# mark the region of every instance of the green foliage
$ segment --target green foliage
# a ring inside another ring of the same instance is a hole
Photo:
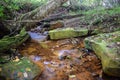
[[[107,14],[111,15],[118,14],[120,13],[120,7],[115,7],[117,8],[105,9],[104,8],[98,9],[90,10],[86,12],[83,13],[87,15],[102,14]]]
[[[7,19],[12,19],[16,17],[17,16],[19,15],[17,14],[25,13],[30,11],[41,5],[45,4],[48,0],[1,0],[0,3],[0,20]]]
[[[9,49],[14,47],[14,48],[18,46],[29,38],[29,35],[27,33],[24,28],[23,28],[18,35],[12,36],[13,37],[5,36],[4,38],[0,39],[0,52],[5,52],[3,51],[9,50]]]
[[[4,12],[3,14],[4,9],[5,8],[1,6],[0,9],[0,17],[4,18],[2,17],[4,17]]]
[[[107,25],[107,27],[112,26],[120,25],[120,7],[110,8],[111,9],[106,9],[102,7],[99,7],[99,8],[88,10],[87,11],[81,10],[74,12],[70,12],[70,14],[82,14],[84,15],[80,17],[80,21],[78,21],[82,24],[86,24],[84,25],[91,26],[95,25],[98,26],[102,26],[106,27]],[[114,26],[114,29],[112,27],[112,31],[113,30],[115,29],[116,31],[116,29],[119,30],[120,30],[120,28],[115,28]]]
[[[10,17],[12,15],[10,14],[14,12],[14,11],[19,9],[19,7],[16,3],[15,4],[13,0],[4,0],[0,1],[0,19],[5,19]]]

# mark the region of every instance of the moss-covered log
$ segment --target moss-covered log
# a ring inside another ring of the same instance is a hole
[[[18,46],[22,43],[27,40],[29,36],[27,32],[26,33],[25,28],[23,28],[18,35],[12,36],[13,37],[6,36],[0,40],[0,52],[3,52],[10,49],[10,48],[14,48]]]
[[[87,29],[76,27],[72,28],[62,28],[64,29],[61,28],[49,31],[50,39],[59,39],[70,38],[75,37],[84,36],[88,34],[88,29]]]

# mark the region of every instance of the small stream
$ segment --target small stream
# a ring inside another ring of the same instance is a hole
[[[36,65],[41,65],[42,72],[40,76],[36,79],[39,80],[120,80],[120,79],[112,77],[108,77],[107,75],[103,75],[102,73],[102,69],[100,60],[98,59],[94,53],[94,52],[86,50],[83,45],[83,39],[79,38],[68,39],[52,41],[53,40],[47,40],[47,36],[44,35],[39,33],[32,32],[28,32],[31,37],[31,41],[27,42],[26,42],[25,46],[21,46],[20,50],[19,48],[21,54],[28,56],[32,61],[36,63]],[[73,43],[71,43],[75,41],[77,41],[78,44],[76,45]],[[45,45],[43,46],[47,46],[48,47],[43,47],[40,42],[41,42]]]

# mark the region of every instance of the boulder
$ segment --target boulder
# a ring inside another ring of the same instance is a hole
[[[50,30],[49,33],[50,39],[59,39],[70,38],[75,37],[84,36],[88,34],[88,29],[84,29],[79,27],[76,27],[72,28],[59,28],[54,30]]]
[[[118,32],[108,33],[100,34],[90,37],[86,38],[84,41],[85,47],[94,51],[99,58],[101,59],[102,67],[104,72],[109,75],[114,76],[120,77],[119,72],[120,74],[120,31],[116,31]]]
[[[24,58],[9,61],[9,62],[2,64],[0,64],[0,77],[5,78],[7,78],[4,80],[8,79],[6,80],[32,80],[41,73],[41,71],[40,67],[36,65],[31,61],[27,58],[26,57],[22,57]]]

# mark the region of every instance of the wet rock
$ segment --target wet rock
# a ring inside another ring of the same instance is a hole
[[[99,74],[95,73],[91,73],[92,76],[95,77],[99,76]]]
[[[32,80],[41,73],[41,71],[40,67],[39,67],[32,62],[27,58],[23,57],[23,59],[22,57],[19,61],[17,60],[18,61],[12,60],[6,63],[2,64],[0,64],[0,76],[2,76],[6,78],[12,80],[10,79],[15,80]]]
[[[94,36],[86,38],[84,42],[85,42],[85,44],[86,48],[94,50],[97,56],[101,59],[103,70],[106,74],[114,76],[120,77],[119,72],[120,74],[120,45],[118,44],[120,41],[120,31],[117,31],[117,32],[102,34],[101,34]]]
[[[61,28],[49,31],[50,39],[57,39],[70,38],[75,37],[84,36],[88,34],[88,29],[78,28],[80,27],[76,27],[72,28]]]
[[[72,78],[76,77],[76,75],[69,75],[70,78]]]
[[[70,54],[70,51],[68,50],[63,50],[59,51],[55,51],[54,54],[57,55],[60,60],[65,60],[63,59],[67,58],[68,54]]]
[[[65,50],[55,51],[52,53],[56,55],[57,56],[58,56],[59,59],[62,60],[66,59],[79,58],[79,57],[81,54],[77,49],[74,49],[70,50]]]
[[[42,62],[46,65],[50,64],[50,62],[46,61]]]

